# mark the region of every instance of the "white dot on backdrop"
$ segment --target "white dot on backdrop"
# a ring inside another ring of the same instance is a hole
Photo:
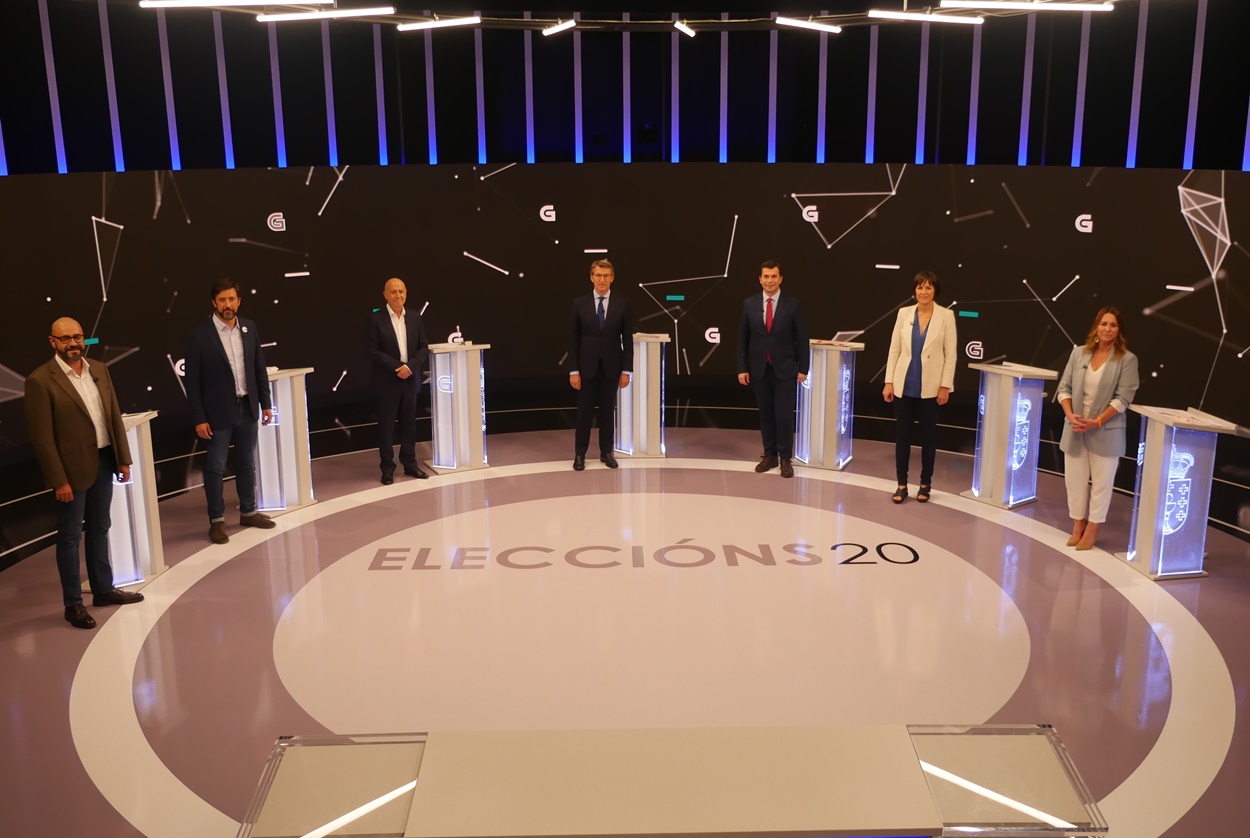
[[[524,277],[524,273],[523,272],[519,272],[518,274],[518,278],[522,278]]]
[[[1158,376],[1158,372],[1156,371],[1154,372],[1151,373],[1151,374],[1153,378],[1157,378]]]
[[[278,299],[274,299],[273,302],[275,305],[280,303]]]
[[[46,297],[46,301],[49,302],[53,301],[51,300],[53,299],[49,296],[50,297]]]
[[[146,389],[149,393],[150,392],[154,389],[150,385],[146,387]]]
[[[256,289],[252,289],[250,293],[254,295],[258,292],[257,291]]]

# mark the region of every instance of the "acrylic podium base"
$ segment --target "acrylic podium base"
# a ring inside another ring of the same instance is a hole
[[[959,493],[960,496],[992,506],[1002,509],[1013,509],[1033,503],[1037,501],[1036,496],[1010,503],[1003,503],[988,497],[977,495],[970,489]]]
[[[1114,553],[1116,558],[1122,560],[1132,568],[1153,581],[1166,581],[1178,579],[1189,579],[1206,577],[1209,573],[1204,570],[1165,574],[1155,574],[1149,571],[1145,562],[1138,561],[1134,558],[1130,558],[1128,552]],[[1204,561],[1207,554],[1204,553]]]

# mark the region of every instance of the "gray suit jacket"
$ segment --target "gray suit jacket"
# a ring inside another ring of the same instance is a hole
[[[95,483],[100,468],[95,428],[83,399],[53,357],[30,374],[25,383],[25,403],[29,436],[47,486],[53,489],[68,482],[74,491],[85,491]],[[118,465],[130,465],[132,461],[120,409],[107,367],[101,361],[86,361],[88,370],[94,379],[103,405],[104,419]]]
[[[1121,358],[1109,357],[1103,370],[1100,384],[1094,395],[1090,416],[1098,416],[1116,399],[1123,408],[1101,428],[1075,434],[1069,423],[1065,422],[1060,447],[1063,453],[1077,455],[1086,452],[1107,457],[1124,455],[1126,448],[1126,412],[1139,386],[1138,361],[1134,354],[1126,351]],[[1080,413],[1085,398],[1084,383],[1091,356],[1090,352],[1083,345],[1074,348],[1061,378],[1057,392],[1057,401],[1071,398],[1074,412]]]

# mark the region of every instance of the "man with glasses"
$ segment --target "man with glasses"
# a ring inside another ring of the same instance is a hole
[[[62,587],[65,619],[76,628],[92,629],[97,623],[84,607],[82,599],[79,547],[85,527],[86,536],[85,557],[94,607],[142,602],[142,594],[117,590],[113,584],[108,538],[114,474],[124,482],[129,481],[131,459],[121,412],[107,367],[102,362],[88,362],[84,356],[85,337],[78,322],[66,316],[53,322],[49,341],[55,356],[30,374],[25,381],[25,403],[29,435],[46,484],[52,489],[57,503],[56,559]]]
[[[256,454],[258,438],[258,415],[262,424],[268,425],[272,419],[271,390],[256,323],[236,316],[241,300],[239,284],[227,278],[214,284],[210,292],[214,314],[198,322],[190,333],[186,349],[184,379],[192,419],[197,436],[208,442],[204,468],[204,486],[210,522],[209,539],[219,545],[230,541],[225,525],[224,476],[231,441],[235,444],[235,470],[241,526],[274,528],[274,521],[258,511],[256,488]]]

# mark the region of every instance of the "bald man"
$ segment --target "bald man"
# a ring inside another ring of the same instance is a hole
[[[25,381],[25,403],[29,436],[47,486],[52,489],[57,503],[56,559],[62,587],[66,621],[78,629],[92,629],[97,623],[84,607],[82,599],[79,547],[85,527],[87,571],[94,607],[142,602],[143,595],[114,588],[108,540],[114,474],[124,482],[129,480],[131,459],[122,416],[107,367],[101,362],[88,362],[84,356],[85,338],[80,323],[66,316],[53,322],[48,339],[55,356],[30,374]]]
[[[384,285],[385,306],[372,314],[368,323],[366,346],[372,369],[372,381],[378,424],[381,484],[392,485],[395,468],[394,447],[395,426],[398,419],[400,443],[399,459],[405,474],[423,480],[429,476],[419,465],[415,453],[417,401],[421,388],[421,374],[428,356],[428,342],[418,312],[405,308],[407,293],[406,284],[398,278],[390,278]]]

